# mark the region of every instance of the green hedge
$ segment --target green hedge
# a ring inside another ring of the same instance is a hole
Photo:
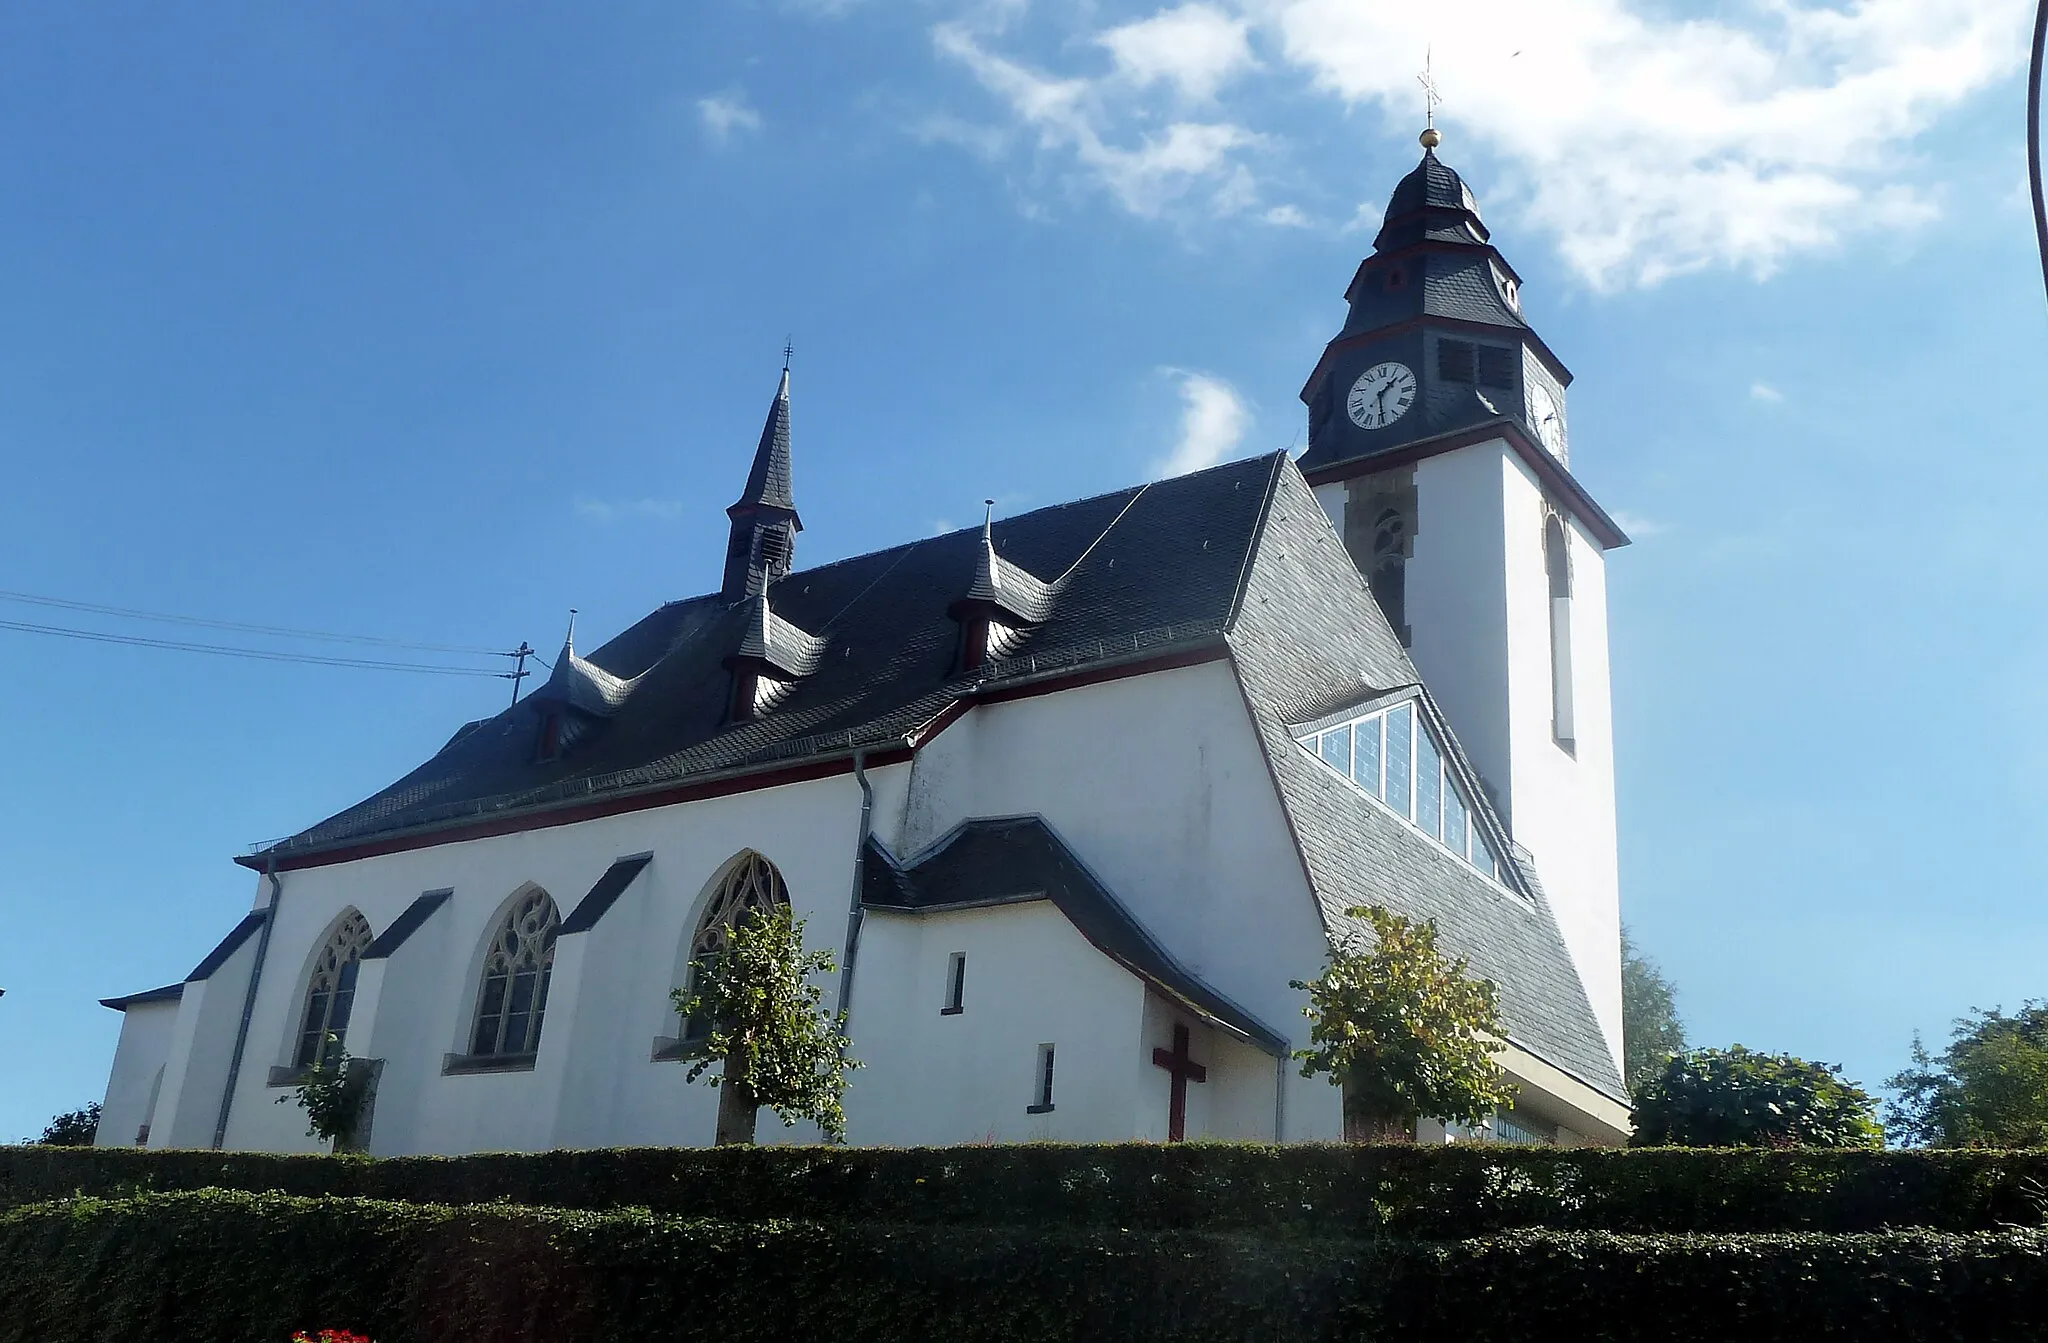
[[[382,1159],[111,1149],[0,1148],[0,1208],[58,1197],[220,1188],[458,1205],[495,1202],[586,1209],[629,1207],[739,1221],[791,1218],[822,1221],[1241,1231],[1309,1237],[1388,1235],[1457,1239],[1528,1227],[1644,1233],[1801,1231],[1858,1232],[1908,1226],[1962,1232],[2048,1224],[2048,1152],[1622,1151],[1448,1147],[1255,1146],[1218,1144],[1073,1146],[1033,1145],[934,1149],[811,1148],[639,1149]]]
[[[151,1338],[283,1343],[296,1328],[348,1327],[385,1343],[481,1343],[669,1340],[945,1340],[1032,1343],[1042,1340],[1400,1339],[1403,1343],[1574,1340],[2001,1340],[2039,1337],[2048,1302],[2048,1236],[2036,1231],[1638,1237],[1536,1230],[1466,1241],[1282,1241],[1211,1232],[721,1222],[630,1212],[443,1206],[216,1191],[26,1205],[0,1215],[0,1343],[84,1343]]]

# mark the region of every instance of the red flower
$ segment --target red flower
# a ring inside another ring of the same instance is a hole
[[[344,1330],[322,1329],[317,1334],[301,1331],[294,1334],[290,1343],[374,1343],[368,1336],[360,1335]]]

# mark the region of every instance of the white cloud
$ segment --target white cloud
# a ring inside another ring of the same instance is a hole
[[[1666,533],[1669,529],[1666,525],[1649,517],[1624,511],[1617,510],[1611,516],[1616,524],[1633,539],[1639,541],[1657,535]]]
[[[1137,135],[1133,144],[1113,144],[1107,125],[1112,119],[1094,79],[1051,77],[988,50],[964,25],[944,24],[933,31],[937,51],[965,66],[986,89],[1004,102],[1015,120],[1033,132],[1041,153],[1071,154],[1088,176],[1111,192],[1130,213],[1155,217],[1171,204],[1193,198],[1218,214],[1240,213],[1256,199],[1256,189],[1240,154],[1263,143],[1265,138],[1233,123],[1180,121]]]
[[[762,124],[761,116],[746,103],[742,95],[735,92],[698,99],[697,106],[702,126],[709,137],[718,144],[725,144],[737,131],[758,131]]]
[[[633,519],[670,520],[680,516],[682,509],[681,501],[643,498],[629,501],[609,501],[590,499],[578,499],[574,506],[578,516],[594,522],[608,524]]]
[[[1101,31],[1075,28],[1049,47],[1069,70],[1032,68],[1005,50],[1089,7],[1032,10],[1037,28],[1024,32],[1025,5],[954,4],[975,17],[936,28],[936,49],[966,66],[1029,135],[1041,161],[1067,159],[1138,216],[1185,211],[1256,218],[1261,188],[1287,170],[1287,145],[1260,125],[1304,85],[1405,134],[1421,119],[1415,72],[1432,46],[1450,157],[1483,173],[1481,194],[1494,212],[1550,235],[1567,263],[1596,290],[1653,284],[1674,275],[1717,266],[1767,275],[1796,255],[1831,248],[1853,233],[1910,230],[1939,214],[1941,164],[1915,158],[1915,143],[1948,113],[2023,65],[2028,0],[1747,0],[1702,18],[1647,0],[1450,0],[1424,6],[1344,0],[1195,0]],[[1300,147],[1319,156],[1337,139],[1356,140],[1356,126],[1332,127],[1329,137]],[[1157,97],[1160,90],[1210,109],[1194,121]]]
[[[1171,83],[1187,100],[1205,101],[1213,97],[1224,83],[1253,64],[1246,19],[1229,15],[1212,4],[1192,3],[1161,11],[1149,18],[1113,28],[1099,35],[1095,41],[1110,52],[1120,74],[1141,88],[1161,82]]]
[[[1283,204],[1267,210],[1261,215],[1263,221],[1274,226],[1304,228],[1308,227],[1312,224],[1307,216],[1298,206],[1291,204]]]
[[[1154,466],[1160,477],[1177,476],[1220,463],[1230,457],[1242,442],[1250,420],[1250,408],[1231,383],[1209,374],[1166,368],[1166,373],[1179,379],[1182,411],[1179,439],[1170,453]]]
[[[1320,88],[1353,104],[1373,104],[1393,123],[1413,123],[1418,97],[1413,73],[1431,44],[1452,145],[1461,132],[1501,157],[1519,188],[1512,194],[1523,215],[1556,235],[1565,258],[1596,288],[1653,283],[1669,275],[1721,264],[1767,274],[1794,253],[1828,247],[1853,230],[1906,228],[1933,217],[1935,202],[1926,189],[1885,183],[1912,141],[1958,102],[2014,70],[2022,62],[2025,0],[1850,0],[1836,8],[1813,0],[1760,0],[1733,19],[1665,18],[1626,0],[1467,0],[1430,7],[1358,4],[1353,0],[1266,0],[1265,11],[1286,57]]]
[[[1785,395],[1781,390],[1766,382],[1759,380],[1751,383],[1750,396],[1755,400],[1768,403],[1782,403],[1785,399]]]

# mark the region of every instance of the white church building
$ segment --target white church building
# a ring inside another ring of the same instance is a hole
[[[588,654],[566,643],[546,683],[498,715],[464,725],[420,767],[367,800],[251,856],[254,907],[180,983],[104,1002],[125,1013],[98,1134],[102,1145],[313,1151],[299,1108],[279,1104],[333,1033],[378,1071],[366,1148],[381,1155],[711,1142],[718,1093],[684,1079],[698,1046],[668,997],[742,909],[787,902],[841,967],[826,999],[849,1014],[848,1139],[863,1144],[1341,1137],[1340,1092],[1288,1059],[1309,1037],[1298,980],[1316,976],[1351,907],[1375,903],[1437,922],[1445,946],[1498,986],[1516,1105],[1477,1133],[1425,1123],[1423,1137],[1610,1144],[1625,1138],[1618,899],[1604,554],[1628,540],[1570,472],[1564,367],[1522,317],[1518,282],[1431,135],[1346,292],[1350,315],[1307,379],[1310,446],[1089,498],[809,569],[799,568],[787,370],[731,521],[731,543],[717,590],[667,604]],[[763,1141],[817,1141],[763,1113]]]

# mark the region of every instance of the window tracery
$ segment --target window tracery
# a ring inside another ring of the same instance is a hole
[[[302,1069],[333,1063],[347,1030],[360,960],[374,940],[368,923],[359,912],[351,909],[340,921],[316,955],[309,979],[294,1056],[294,1068]]]
[[[692,938],[684,988],[693,993],[702,967],[724,953],[729,944],[731,931],[739,920],[754,913],[770,913],[789,904],[786,884],[775,866],[758,853],[750,851],[731,864],[707,900]],[[697,1039],[709,1033],[709,1022],[695,1016],[683,1023],[682,1039]]]
[[[474,1056],[516,1056],[536,1054],[541,1033],[560,919],[556,904],[545,891],[534,889],[515,902],[497,926],[484,961],[470,1050]]]

